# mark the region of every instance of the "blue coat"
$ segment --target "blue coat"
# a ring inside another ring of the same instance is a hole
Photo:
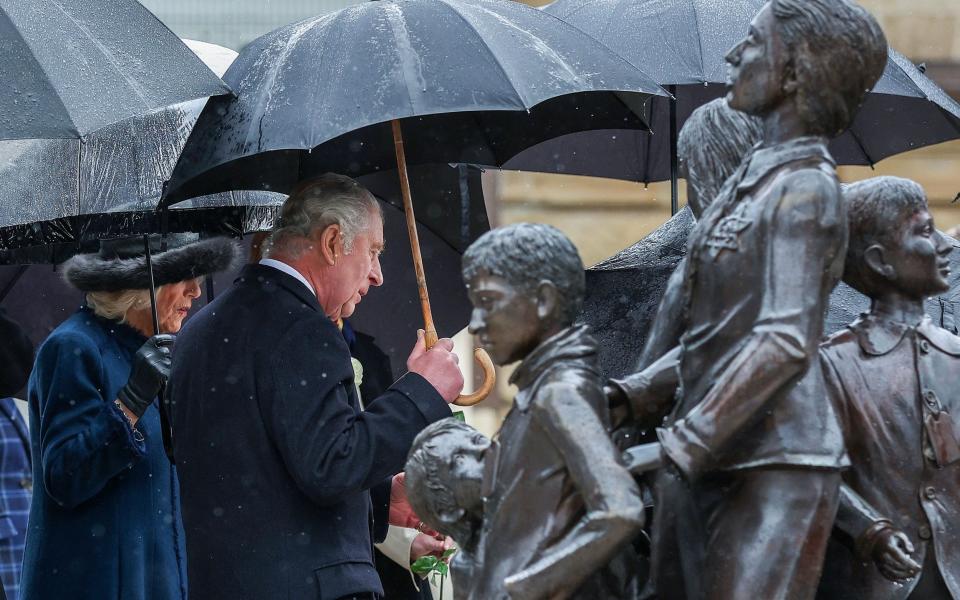
[[[25,552],[22,593],[26,600],[61,598],[100,600],[166,600],[186,598],[185,555],[176,473],[164,454],[157,405],[151,406],[137,424],[143,439],[139,441],[113,401],[131,373],[133,357],[146,338],[132,328],[100,318],[84,307],[56,329],[40,348],[29,384],[30,433],[33,461],[34,491]]]
[[[386,535],[390,476],[402,470],[413,437],[428,424],[452,414],[435,389],[417,374],[406,374],[360,412],[348,345],[305,285],[270,266],[248,265],[232,287],[193,317],[178,337],[170,383],[174,451],[182,484],[191,596],[194,600],[325,600],[369,592],[383,594],[373,560],[373,541]]]
[[[17,600],[19,596],[21,569],[31,496],[32,480],[28,429],[12,398],[2,398],[0,402],[0,579],[6,592],[7,600]]]

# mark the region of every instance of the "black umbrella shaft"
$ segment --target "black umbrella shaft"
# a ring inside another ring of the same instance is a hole
[[[678,159],[678,139],[676,85],[669,85],[668,90],[673,97],[670,100],[669,119],[670,117],[670,149],[671,171],[671,215],[675,215],[679,211],[678,188],[678,172],[679,168]]]
[[[149,279],[149,292],[151,304],[151,312],[154,334],[156,335],[160,333],[154,277],[152,267],[152,255],[149,240],[149,235],[144,235],[144,241],[146,262]]]

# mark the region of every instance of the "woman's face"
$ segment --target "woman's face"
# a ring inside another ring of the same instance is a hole
[[[173,334],[178,333],[192,305],[192,301],[201,296],[201,277],[176,283],[165,285],[158,289],[156,296],[158,317],[161,333],[168,333]]]

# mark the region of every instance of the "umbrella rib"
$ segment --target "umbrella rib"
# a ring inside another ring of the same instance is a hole
[[[44,65],[38,60],[32,47],[26,37],[24,37],[19,28],[13,23],[6,11],[0,8],[6,18],[11,25],[11,28],[30,52],[30,57],[44,75],[51,89],[55,92],[53,95],[57,102],[63,109],[63,113],[69,121],[71,126],[77,137],[81,135],[78,127],[73,117],[60,95],[58,90],[50,83],[52,81]]]
[[[107,60],[107,61],[114,69],[129,85],[140,99],[144,108],[150,108],[151,104],[148,99],[146,92],[138,82],[123,71],[114,59],[113,55],[109,51],[89,30],[88,28],[72,17],[63,7],[60,3],[55,0],[47,0],[53,5],[83,33],[97,48]]]
[[[472,23],[446,0],[438,0],[439,3],[445,6],[463,22],[475,35],[478,40],[480,40],[482,46],[493,59],[497,66],[503,74],[508,83],[525,108],[529,109],[526,99],[521,94],[519,90],[514,83],[501,60],[485,42],[483,37]]]
[[[694,19],[697,31],[697,35],[701,73],[701,80],[706,82],[706,72],[704,60],[703,38],[700,26],[700,21],[699,12],[697,7],[696,0],[689,0],[691,4],[694,14]]]

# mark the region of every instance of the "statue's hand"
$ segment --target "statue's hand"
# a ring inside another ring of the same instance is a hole
[[[913,578],[923,569],[911,556],[914,551],[914,547],[907,536],[902,532],[893,528],[889,528],[878,534],[878,538],[873,549],[873,559],[878,569],[886,579],[896,582],[901,582]]]

